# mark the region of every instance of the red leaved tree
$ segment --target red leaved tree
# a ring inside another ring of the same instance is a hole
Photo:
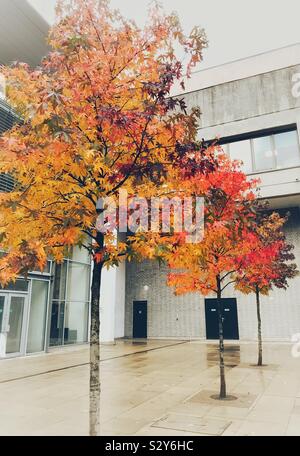
[[[294,278],[298,273],[296,264],[291,262],[296,258],[292,252],[294,245],[287,243],[283,229],[284,225],[287,221],[287,217],[282,217],[276,212],[269,215],[264,214],[258,211],[257,215],[256,224],[253,226],[256,240],[252,245],[251,250],[241,260],[241,268],[237,271],[235,288],[246,294],[255,293],[256,300],[258,331],[258,358],[257,365],[262,366],[263,361],[260,295],[268,295],[274,286],[283,289],[287,289],[288,285],[288,279]]]
[[[225,367],[224,362],[224,342],[223,329],[222,294],[228,285],[234,282],[234,274],[240,267],[242,257],[248,253],[255,242],[255,238],[250,228],[255,218],[255,196],[253,189],[257,182],[247,180],[245,174],[240,171],[238,163],[230,161],[217,147],[215,151],[218,165],[208,176],[203,187],[203,195],[205,203],[204,236],[202,241],[194,244],[186,243],[182,237],[173,243],[165,257],[169,267],[173,270],[168,277],[168,284],[174,288],[177,295],[193,292],[198,292],[204,295],[213,293],[217,296],[218,305],[219,347],[220,386],[219,399],[226,399]],[[198,187],[196,182],[191,182],[190,193],[194,186]]]

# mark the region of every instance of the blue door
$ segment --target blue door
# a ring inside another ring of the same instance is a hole
[[[147,337],[147,301],[134,301],[133,304],[133,338],[146,339]]]

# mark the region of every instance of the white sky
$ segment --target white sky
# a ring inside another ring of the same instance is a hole
[[[166,12],[177,11],[183,26],[186,31],[190,30],[194,25],[199,25],[205,29],[209,40],[209,47],[205,54],[205,59],[200,68],[209,67],[288,45],[293,43],[300,42],[300,27],[299,23],[300,13],[300,0],[294,0],[167,0],[160,0]],[[119,8],[125,16],[135,19],[138,24],[142,25],[145,20],[149,0],[110,0],[113,6]],[[54,18],[54,5],[56,0],[28,0],[50,23]]]

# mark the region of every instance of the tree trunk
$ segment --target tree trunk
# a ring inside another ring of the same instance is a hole
[[[100,373],[100,301],[101,275],[103,266],[103,262],[94,262],[93,267],[91,294],[91,310],[90,333],[90,379],[89,400],[90,398],[89,413],[90,436],[98,436],[100,431],[100,394],[101,390]],[[95,253],[99,253],[103,249],[104,241],[104,235],[98,232],[97,237],[98,246]]]
[[[226,386],[225,376],[224,353],[224,346],[223,323],[223,314],[221,296],[221,283],[220,276],[217,276],[217,291],[218,313],[219,336],[219,354],[220,376],[220,399],[226,398]]]
[[[257,364],[258,366],[262,366],[262,334],[261,323],[260,304],[260,294],[259,289],[256,285],[256,297],[257,311],[258,331],[258,360]]]

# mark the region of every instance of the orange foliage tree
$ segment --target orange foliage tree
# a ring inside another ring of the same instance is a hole
[[[33,269],[43,269],[48,256],[59,263],[73,245],[88,248],[94,260],[91,295],[90,362],[90,435],[97,435],[99,427],[100,376],[99,371],[99,329],[100,325],[99,304],[102,267],[117,264],[122,256],[126,258],[127,246],[123,243],[116,244],[112,232],[103,233],[96,229],[97,201],[108,196],[116,199],[119,188],[126,188],[129,194],[155,195],[166,176],[173,176],[177,171],[171,162],[194,140],[197,110],[187,114],[183,100],[170,97],[170,90],[173,84],[182,80],[201,59],[206,40],[202,30],[194,28],[189,36],[185,36],[176,15],[165,15],[156,7],[150,12],[148,24],[141,30],[133,21],[125,19],[104,0],[74,0],[59,3],[57,24],[50,30],[49,43],[52,49],[39,68],[31,69],[26,64],[17,64],[10,68],[0,68],[7,78],[8,100],[24,121],[1,138],[0,151],[1,172],[13,175],[16,185],[11,193],[1,195],[0,247],[7,255],[0,260],[0,281],[4,284]],[[180,46],[187,57],[185,67],[176,56],[175,51]]]

